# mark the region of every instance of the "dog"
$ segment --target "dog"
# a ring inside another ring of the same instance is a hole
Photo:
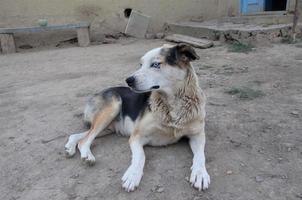
[[[204,150],[205,144],[205,108],[206,98],[198,83],[198,79],[191,62],[200,58],[191,46],[184,44],[178,44],[173,46],[169,45],[164,45],[158,48],[152,49],[143,56],[140,61],[140,69],[133,73],[126,81],[129,87],[115,87],[109,88],[93,96],[88,102],[84,111],[84,119],[85,123],[90,125],[90,129],[82,133],[74,134],[70,136],[66,145],[65,149],[67,156],[72,156],[76,153],[76,145],[80,152],[82,161],[90,165],[95,164],[95,158],[91,152],[90,147],[94,139],[99,136],[114,132],[130,137],[129,142],[132,154],[131,164],[122,177],[122,187],[128,192],[134,191],[138,186],[142,178],[145,161],[144,145],[161,146],[171,144],[176,142],[183,137],[187,137],[193,154],[193,161],[191,169],[190,184],[200,191],[207,189],[210,183],[210,177],[206,171]]]

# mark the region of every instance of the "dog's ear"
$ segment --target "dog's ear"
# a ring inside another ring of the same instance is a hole
[[[194,48],[187,44],[181,43],[169,49],[169,51],[167,54],[166,60],[168,64],[172,65],[176,65],[180,63],[180,62],[186,64],[187,64],[192,61],[200,59],[199,58],[199,57],[196,53],[194,49]]]

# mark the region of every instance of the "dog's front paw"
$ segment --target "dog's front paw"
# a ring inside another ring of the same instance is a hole
[[[129,192],[134,191],[139,184],[143,174],[143,170],[138,169],[132,166],[130,166],[125,173],[122,178],[123,183],[122,186],[127,192]]]
[[[190,182],[193,187],[199,190],[199,191],[204,190],[208,188],[210,183],[210,176],[208,174],[206,169],[204,168],[197,168],[192,166],[191,171]]]

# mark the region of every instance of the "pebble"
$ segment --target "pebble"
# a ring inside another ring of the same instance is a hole
[[[156,35],[152,33],[147,33],[145,36],[146,39],[155,39],[156,37]]]
[[[164,38],[165,34],[163,33],[156,33],[156,37],[157,39],[161,39]]]
[[[153,192],[161,193],[164,192],[164,187],[161,185],[157,185],[155,186],[150,190]]]
[[[256,182],[263,182],[264,180],[265,179],[261,176],[256,176],[255,178]]]
[[[293,112],[289,113],[295,116],[298,116],[300,114],[296,111],[291,111]]]
[[[233,173],[233,171],[229,170],[225,173],[228,175],[234,174]]]
[[[75,174],[73,175],[69,178],[76,179],[79,177],[79,174]]]

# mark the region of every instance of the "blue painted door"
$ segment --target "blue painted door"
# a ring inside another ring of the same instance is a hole
[[[264,11],[264,1],[266,0],[241,0],[241,12],[244,14],[255,13]]]

